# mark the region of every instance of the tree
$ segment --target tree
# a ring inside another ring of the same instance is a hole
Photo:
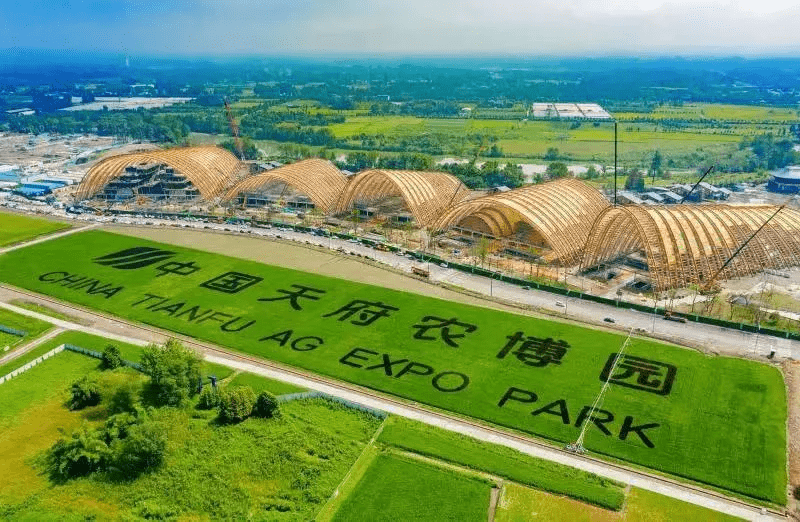
[[[109,413],[114,414],[129,412],[135,412],[138,405],[138,394],[139,390],[138,386],[130,382],[126,382],[115,391],[111,397],[108,408]]]
[[[166,435],[161,425],[149,420],[130,427],[126,437],[114,441],[111,445],[112,460],[111,465],[116,471],[120,473],[127,479],[132,479],[142,473],[156,468],[162,464],[166,450]]]
[[[566,164],[562,162],[553,162],[548,165],[546,171],[547,176],[551,179],[557,179],[567,177],[570,175]]]
[[[123,362],[120,351],[115,345],[108,344],[103,351],[102,356],[102,367],[105,369],[114,369],[119,367],[123,365]]]
[[[258,395],[253,411],[253,415],[262,418],[270,418],[280,416],[279,404],[276,397],[267,391],[263,391]]]
[[[201,377],[200,369],[201,361],[198,355],[184,346],[176,340],[170,339],[163,347],[153,344],[146,346],[143,352],[141,362],[143,371],[150,376],[150,381],[147,386],[147,395],[155,403],[159,405],[178,406],[182,404],[197,391],[198,383]]]
[[[638,169],[635,168],[629,172],[625,184],[625,189],[635,191],[643,191],[645,186],[644,183],[644,177]]]
[[[98,383],[93,379],[85,376],[73,382],[70,388],[71,397],[69,403],[69,410],[78,410],[90,406],[96,406],[100,401],[100,391]]]
[[[599,173],[594,165],[590,165],[587,170],[586,175],[586,179],[592,180],[597,178],[598,176],[599,178]]]
[[[46,460],[46,469],[53,480],[60,481],[86,475],[104,468],[107,464],[111,456],[108,446],[102,439],[102,434],[97,430],[90,429],[86,424],[74,431],[69,439],[61,439],[49,450]]]
[[[652,178],[655,179],[656,175],[661,176],[662,174],[662,168],[663,158],[660,151],[656,150],[651,161],[650,172]]]
[[[222,420],[228,422],[238,422],[242,421],[251,415],[256,402],[256,396],[252,389],[248,386],[240,386],[230,389],[223,389],[220,394],[219,414]]]
[[[198,406],[202,409],[211,409],[215,408],[219,406],[220,400],[219,390],[215,387],[210,386],[206,386],[200,391]]]
[[[558,149],[554,147],[549,147],[551,148],[548,148],[544,156],[544,160],[552,161],[556,160],[560,158],[560,154]]]

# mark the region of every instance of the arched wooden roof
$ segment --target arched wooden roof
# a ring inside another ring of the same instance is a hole
[[[578,180],[569,178],[536,185],[530,185],[507,192],[494,194],[462,202],[451,209],[438,219],[433,230],[442,230],[457,225],[466,219],[479,219],[497,237],[511,236],[520,222],[524,222],[539,233],[552,250],[551,258],[565,264],[577,263],[595,218],[610,204],[601,193]]]
[[[269,184],[277,182],[284,183],[305,194],[313,201],[315,207],[326,213],[332,210],[347,185],[347,178],[338,168],[329,161],[321,159],[308,159],[257,174],[243,180],[228,191],[222,200],[230,200],[242,193],[257,192]]]
[[[712,278],[734,252],[778,209],[774,206],[741,206],[711,204],[707,205],[645,206],[621,206],[608,208],[597,219],[587,242],[582,267],[592,267],[637,251],[645,251],[653,286],[658,290],[681,287],[692,283],[701,284]],[[721,277],[728,278],[752,274],[767,268],[781,268],[800,264],[800,212],[785,207],[727,266]]]
[[[429,225],[450,206],[456,204],[471,192],[457,177],[441,172],[391,170],[368,170],[359,173],[351,180],[337,205],[337,214],[351,209],[356,201],[375,201],[392,195],[402,197],[419,226],[424,227]]]
[[[236,174],[241,165],[235,156],[223,148],[211,146],[183,147],[111,156],[100,161],[89,170],[77,190],[78,199],[88,199],[101,190],[107,183],[123,174],[126,167],[136,164],[156,162],[166,164],[185,177],[197,188],[203,199],[209,199],[215,196]]]

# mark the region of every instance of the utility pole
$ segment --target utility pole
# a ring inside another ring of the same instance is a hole
[[[581,454],[586,452],[583,444],[587,427],[592,423],[593,414],[602,404],[603,398],[618,363],[622,357],[626,349],[630,342],[633,331],[632,327],[627,337],[624,342],[620,351],[617,355],[605,381],[588,414],[582,426],[578,439],[573,443],[567,445],[566,449],[575,453]]]
[[[618,205],[617,204],[617,173],[618,135],[618,124],[616,120],[614,120],[614,206]]]

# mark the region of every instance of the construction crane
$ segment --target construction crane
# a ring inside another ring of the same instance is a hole
[[[715,285],[718,278],[733,260],[749,243],[763,229],[788,205],[792,198],[791,198],[777,208],[774,213],[769,216],[760,227],[747,238],[733,253],[713,275],[710,279],[703,284],[701,288],[701,292],[706,293],[712,292],[716,290]]]
[[[243,148],[241,140],[239,136],[239,128],[233,116],[231,108],[227,98],[227,96],[224,100],[224,105],[226,114],[229,124],[234,140],[235,147],[238,153],[240,160],[243,161],[245,160],[243,152]]]

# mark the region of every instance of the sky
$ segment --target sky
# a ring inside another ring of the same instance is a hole
[[[534,56],[570,55],[591,56],[634,55],[800,55],[800,0],[554,0],[315,0],[0,0],[0,51],[11,48],[169,55],[218,55],[237,54],[260,55],[362,53],[367,54],[520,54]]]

